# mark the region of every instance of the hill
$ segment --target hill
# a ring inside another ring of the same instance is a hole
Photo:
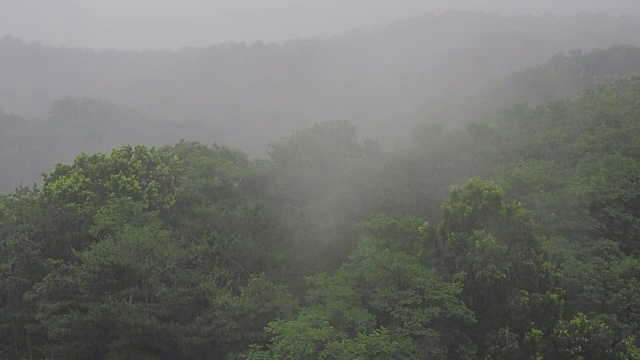
[[[52,48],[36,44],[26,44],[14,38],[4,38],[0,43],[0,55],[4,65],[0,70],[0,104],[6,111],[28,117],[42,117],[53,102],[65,96],[98,98],[148,114],[158,120],[207,123],[226,135],[223,143],[243,148],[255,155],[264,154],[267,143],[285,136],[292,129],[305,127],[315,122],[336,119],[350,119],[368,133],[368,125],[410,111],[427,97],[446,93],[475,94],[496,79],[528,66],[541,63],[557,53],[578,49],[586,51],[618,44],[640,45],[636,35],[640,30],[640,19],[628,17],[616,18],[600,15],[503,17],[495,14],[463,12],[451,12],[440,15],[430,15],[399,21],[373,31],[352,33],[327,39],[293,40],[282,44],[238,43],[213,45],[207,48],[186,48],[179,51],[131,51]]]

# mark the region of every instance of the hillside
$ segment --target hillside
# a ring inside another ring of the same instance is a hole
[[[469,122],[492,121],[500,117],[499,112],[504,109],[519,104],[539,105],[547,102],[573,99],[587,88],[613,81],[619,78],[632,76],[640,74],[640,47],[625,45],[614,45],[604,49],[597,48],[587,52],[575,49],[567,53],[560,52],[556,54],[544,64],[526,67],[487,85],[484,89],[473,95],[468,95],[457,93],[442,94],[427,98],[419,107],[414,115],[402,118],[404,125],[398,126],[397,121],[382,123],[380,133],[391,134],[395,134],[396,143],[407,136],[407,129],[412,129],[411,124],[422,124],[426,123],[441,124],[449,128],[461,127]]]

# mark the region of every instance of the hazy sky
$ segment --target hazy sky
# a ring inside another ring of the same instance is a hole
[[[48,45],[79,46],[97,48],[160,48],[175,49],[185,46],[204,46],[214,43],[233,41],[281,41],[293,38],[325,37],[351,30],[381,26],[397,18],[416,16],[428,12],[439,13],[445,10],[479,10],[509,14],[540,14],[545,12],[567,14],[583,12],[603,12],[613,15],[640,15],[640,0],[207,0],[0,0],[0,36],[11,35],[27,41],[38,41]]]

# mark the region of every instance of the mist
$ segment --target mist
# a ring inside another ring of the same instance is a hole
[[[472,360],[477,359],[640,359],[640,3],[628,1],[340,1],[248,0],[242,1],[0,0],[0,359],[155,359],[159,360],[394,359]]]
[[[228,42],[278,42],[315,37],[325,38],[356,30],[366,30],[383,26],[397,19],[414,17],[427,13],[439,14],[445,11],[462,10],[493,12],[505,15],[541,15],[546,13],[568,15],[580,13],[602,13],[614,16],[640,16],[640,6],[637,2],[624,0],[601,1],[591,0],[577,2],[572,0],[517,1],[503,0],[458,0],[454,1],[384,0],[350,0],[346,1],[286,0],[263,1],[257,0],[225,1],[190,0],[186,1],[118,0],[111,1],[89,0],[61,0],[57,1],[37,0],[1,0],[0,5],[0,34],[14,36],[29,42],[36,41],[52,46],[85,47],[96,49],[164,49],[177,50],[186,46],[205,46]]]

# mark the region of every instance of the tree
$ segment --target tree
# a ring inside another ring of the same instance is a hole
[[[596,319],[590,319],[581,312],[573,317],[570,321],[560,321],[555,329],[553,334],[556,345],[557,352],[555,356],[566,359],[579,359],[583,360],[608,359],[637,359],[640,352],[634,343],[634,339],[628,338],[622,341],[616,340],[613,333],[605,323]]]
[[[93,215],[98,208],[114,198],[126,198],[143,203],[146,210],[167,210],[175,201],[176,174],[173,170],[175,160],[168,151],[154,148],[124,146],[115,150],[109,155],[100,154],[90,155],[82,154],[77,157],[72,165],[59,164],[52,173],[45,175],[42,191],[44,196],[51,202],[56,202],[63,206],[75,208],[80,216]]]
[[[527,213],[520,205],[505,203],[502,189],[492,182],[473,179],[462,186],[452,188],[448,201],[442,205],[443,221],[428,239],[426,247],[428,261],[439,269],[446,279],[458,280],[463,286],[461,297],[466,305],[474,312],[478,324],[469,330],[476,344],[484,344],[486,335],[506,327],[520,337],[530,330],[533,323],[545,330],[553,326],[562,309],[562,303],[556,289],[555,269],[548,261],[540,239],[534,235],[532,223]]]

